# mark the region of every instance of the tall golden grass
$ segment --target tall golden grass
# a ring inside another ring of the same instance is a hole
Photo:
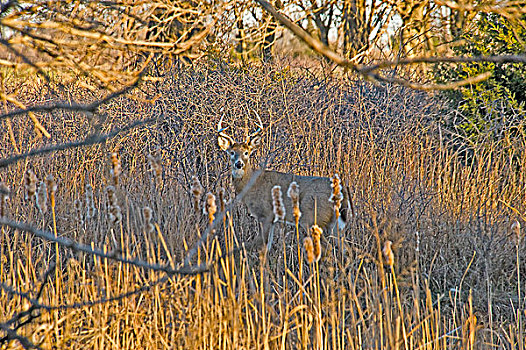
[[[4,226],[0,235],[0,282],[33,298],[47,269],[56,262],[56,272],[50,275],[38,302],[45,305],[33,320],[16,331],[42,348],[145,349],[168,348],[217,349],[391,349],[524,348],[525,247],[519,224],[525,220],[525,138],[516,135],[465,151],[455,147],[440,121],[440,104],[434,97],[402,88],[322,78],[286,66],[234,68],[213,61],[207,65],[175,71],[162,82],[146,83],[129,96],[117,99],[92,118],[68,112],[55,112],[41,117],[54,140],[39,140],[22,120],[12,120],[17,150],[24,151],[49,143],[81,138],[99,121],[104,130],[138,119],[160,116],[158,124],[126,133],[107,143],[19,162],[0,171],[0,178],[12,191],[5,210],[7,217],[127,257],[138,257],[153,263],[178,265],[209,224],[209,216],[194,207],[196,178],[202,186],[198,192],[232,201],[227,160],[217,148],[214,129],[223,107],[226,119],[244,130],[249,109],[257,109],[267,127],[259,160],[271,154],[276,155],[270,167],[305,175],[338,175],[350,188],[356,213],[339,238],[323,232],[321,261],[309,263],[302,252],[305,233],[295,228],[275,226],[274,242],[265,262],[253,251],[230,252],[257,235],[258,226],[242,207],[236,205],[191,262],[196,265],[206,261],[213,266],[209,272],[194,276],[174,276],[167,279],[164,274],[77,253]],[[40,182],[52,175],[57,186],[49,211],[38,210],[33,199],[25,199],[24,174],[32,168]],[[27,297],[0,291],[0,324],[31,306]],[[12,81],[10,89],[23,88],[27,105],[48,101],[41,85]],[[73,84],[65,94],[52,99],[91,100],[82,89]],[[15,153],[12,139],[2,133],[0,158]],[[110,220],[110,209],[119,206],[122,220]],[[93,188],[93,207],[86,205],[86,189]],[[2,343],[3,348],[21,348],[17,340]],[[119,181],[115,181],[115,160],[119,160]],[[114,185],[114,193],[109,201],[106,188]],[[158,158],[163,172],[150,164]]]

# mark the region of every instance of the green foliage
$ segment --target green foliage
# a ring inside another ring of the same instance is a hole
[[[526,98],[526,67],[522,64],[471,63],[454,66],[442,65],[435,71],[437,79],[442,82],[469,78],[488,71],[492,73],[491,77],[483,82],[466,86],[457,90],[445,93],[451,107],[458,112],[462,117],[451,122],[456,129],[464,133],[472,142],[476,142],[481,138],[487,139],[488,134],[493,140],[502,134],[503,128],[507,130],[516,129],[524,117]],[[478,17],[475,30],[461,36],[465,44],[456,48],[456,54],[467,56],[517,54],[524,54],[526,50],[526,28],[518,21],[511,21],[501,16],[493,14],[484,14]]]

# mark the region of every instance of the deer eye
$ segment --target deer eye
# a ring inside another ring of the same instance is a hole
[[[247,158],[249,154],[249,152],[247,151],[245,151],[244,154]]]
[[[234,156],[235,155],[235,151],[230,151],[231,156]]]

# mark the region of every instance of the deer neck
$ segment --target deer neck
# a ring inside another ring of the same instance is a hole
[[[249,181],[252,176],[253,172],[253,171],[252,167],[248,164],[246,164],[245,169],[245,171],[242,177],[238,178],[232,178],[234,187],[237,194],[238,194],[242,191]]]

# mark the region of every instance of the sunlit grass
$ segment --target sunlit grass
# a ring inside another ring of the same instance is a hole
[[[246,110],[257,106],[267,127],[259,160],[274,152],[277,157],[271,167],[300,174],[331,176],[336,172],[349,186],[356,212],[340,237],[322,233],[322,260],[309,264],[302,246],[306,233],[297,227],[275,226],[273,246],[265,258],[256,251],[229,252],[255,237],[259,228],[243,207],[236,206],[196,255],[193,264],[212,263],[210,272],[195,276],[176,276],[157,284],[166,275],[66,250],[22,232],[1,228],[0,281],[19,291],[35,293],[46,270],[55,262],[58,267],[46,284],[39,303],[59,307],[44,311],[18,332],[43,348],[146,349],[166,348],[323,349],[442,349],[503,347],[524,349],[524,242],[520,228],[525,208],[524,139],[516,139],[511,146],[491,144],[473,150],[469,157],[453,150],[436,126],[437,102],[426,96],[395,87],[378,88],[362,83],[325,82],[293,72],[274,80],[272,73],[259,68],[242,72],[203,68],[192,71],[181,70],[158,86],[144,85],[134,98],[120,98],[105,108],[105,129],[138,118],[164,115],[157,126],[134,131],[106,144],[18,163],[0,172],[0,178],[13,190],[5,211],[8,217],[128,257],[137,257],[153,263],[178,265],[209,225],[211,210],[203,215],[203,196],[232,200],[227,162],[215,143],[215,125],[223,106],[228,120],[243,130]],[[55,138],[51,141],[36,140],[24,120],[12,121],[20,150],[37,147],[43,143],[83,137],[91,126],[84,116],[60,113],[44,117],[45,125]],[[39,212],[34,200],[25,200],[24,175],[31,167],[40,181],[52,174],[58,186],[54,204]],[[31,306],[22,297],[0,292],[0,323]],[[148,289],[122,299],[79,307],[66,306],[111,298],[153,284]],[[14,153],[8,135],[2,134],[0,156]],[[36,85],[27,99],[42,101]],[[70,99],[82,98],[82,89],[72,89]],[[115,159],[119,160],[119,179],[115,181]],[[162,92],[154,105],[147,98]],[[386,259],[382,251],[391,240]],[[6,347],[20,347],[15,340]],[[152,159],[160,159],[161,170]]]

